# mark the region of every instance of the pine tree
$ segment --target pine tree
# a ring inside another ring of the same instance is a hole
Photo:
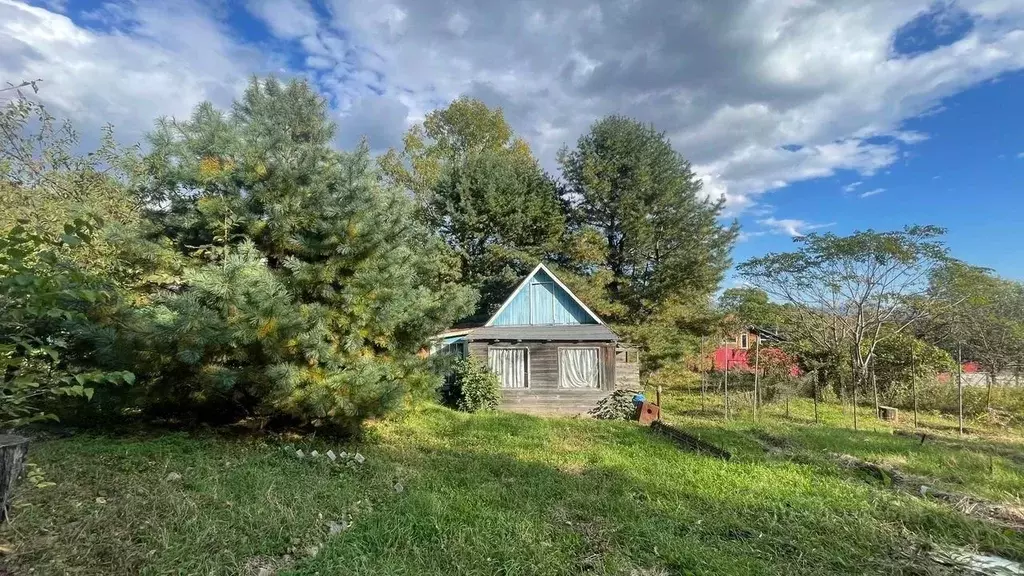
[[[725,199],[710,200],[702,193],[701,182],[664,134],[630,118],[612,115],[595,123],[578,141],[575,149],[562,151],[559,159],[566,184],[563,194],[573,239],[595,242],[589,253],[603,257],[595,266],[572,266],[577,277],[567,280],[626,337],[645,349],[643,368],[646,374],[697,350],[701,330],[709,323],[710,299],[731,263],[730,253],[738,232],[738,225],[724,226],[720,221]],[[582,246],[576,248],[576,253],[588,253]]]
[[[156,356],[166,357],[188,376],[166,386],[176,390],[160,404],[187,396],[190,411],[206,405],[243,414],[284,415],[304,421],[350,428],[393,407],[410,385],[429,381],[425,363],[416,355],[428,338],[473,309],[474,292],[451,283],[444,244],[417,220],[412,201],[399,190],[383,186],[366,146],[345,154],[330,148],[335,134],[324,103],[304,82],[284,83],[254,80],[229,114],[203,103],[187,122],[161,121],[151,138],[152,152],[146,160],[151,177],[146,190],[155,227],[192,262],[182,287],[162,300],[152,318],[169,349]]]

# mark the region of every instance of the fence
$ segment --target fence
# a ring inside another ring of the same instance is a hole
[[[888,383],[877,399],[872,381],[864,382],[854,391],[850,374],[818,382],[816,373],[797,376],[768,376],[761,374],[757,379],[751,371],[707,372],[694,379],[698,384],[685,388],[689,394],[700,394],[701,411],[720,413],[727,418],[754,416],[759,412],[790,416],[790,403],[796,400],[805,403],[808,399],[815,404],[815,414],[819,405],[824,409],[839,409],[855,426],[853,404],[855,394],[860,418],[873,417],[875,405],[893,406],[902,410],[908,423],[915,423],[915,415],[960,418],[961,410],[964,423],[978,422],[997,425],[1024,425],[1024,388],[1012,374],[1001,377],[989,388],[985,373],[964,374],[959,387],[956,374],[910,382]]]

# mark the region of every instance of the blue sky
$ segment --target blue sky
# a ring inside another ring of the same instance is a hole
[[[842,171],[831,177],[796,183],[772,193],[769,200],[777,212],[807,223],[802,229],[816,225],[829,225],[817,230],[844,234],[860,229],[894,230],[908,224],[935,224],[949,229],[947,240],[955,256],[979,265],[991,267],[1004,276],[1024,281],[1024,252],[1014,238],[1024,226],[1024,73],[1009,74],[945,99],[937,112],[907,121],[907,127],[929,135],[928,139],[909,147],[904,158],[870,177],[853,171]],[[764,233],[739,244],[734,254],[737,262],[770,251],[784,251],[792,248],[792,239],[786,235]],[[742,214],[739,218],[746,234],[765,232],[758,215]]]
[[[575,141],[593,121],[612,112],[637,117],[665,131],[704,181],[707,194],[726,196],[729,216],[740,219],[745,233],[734,254],[737,261],[769,251],[790,249],[793,235],[817,230],[844,233],[864,228],[890,229],[913,223],[945,225],[954,255],[1024,280],[1024,255],[1013,242],[1022,223],[1021,176],[1024,171],[1024,3],[1019,0],[700,1],[694,0],[511,0],[487,2],[476,0],[141,0],[103,3],[91,0],[0,0],[0,82],[44,78],[42,98],[55,113],[72,119],[87,142],[109,121],[122,141],[138,141],[159,115],[185,115],[202,99],[227,107],[253,73],[310,79],[326,98],[339,125],[338,147],[352,147],[365,135],[377,151],[400,143],[401,134],[430,111],[465,93],[502,109],[545,167],[554,172],[556,150]]]

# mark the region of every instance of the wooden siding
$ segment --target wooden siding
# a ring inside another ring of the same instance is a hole
[[[597,323],[571,296],[555,283],[551,277],[541,270],[512,295],[508,304],[495,319],[493,325],[498,326],[547,325],[573,325]]]
[[[552,412],[569,413],[581,413],[593,408],[599,400],[616,388],[615,344],[610,342],[583,343],[563,342],[496,341],[492,342],[475,341],[469,343],[468,350],[470,355],[486,362],[489,348],[494,347],[516,347],[528,349],[528,387],[524,389],[503,389],[502,409],[542,413]],[[559,387],[559,374],[558,349],[563,348],[577,348],[581,347],[598,348],[602,371],[600,388],[573,389]]]

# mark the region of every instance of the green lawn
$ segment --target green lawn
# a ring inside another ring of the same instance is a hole
[[[689,414],[691,399],[666,399],[666,418],[736,454],[729,462],[687,452],[633,423],[532,417],[505,413],[466,415],[431,406],[370,427],[366,438],[358,445],[340,445],[320,439],[290,440],[297,449],[360,452],[365,463],[339,466],[286,454],[286,440],[206,434],[167,433],[118,437],[83,435],[36,442],[30,455],[56,487],[21,489],[11,524],[0,529],[0,540],[9,550],[0,560],[13,574],[63,574],[259,574],[259,567],[273,565],[283,574],[507,575],[548,574],[937,574],[919,551],[933,545],[969,546],[1024,561],[1024,535],[965,516],[943,504],[895,490],[866,475],[835,465],[829,453],[842,452],[935,478],[937,483],[1006,503],[1019,503],[1024,487],[1024,467],[1016,458],[999,456],[992,475],[985,449],[1011,454],[1022,446],[1012,439],[924,445],[882,430],[855,433],[839,426],[773,421],[755,426],[748,416],[727,423]],[[352,525],[331,536],[327,523],[345,520]],[[787,446],[784,452],[765,452],[765,439]]]

